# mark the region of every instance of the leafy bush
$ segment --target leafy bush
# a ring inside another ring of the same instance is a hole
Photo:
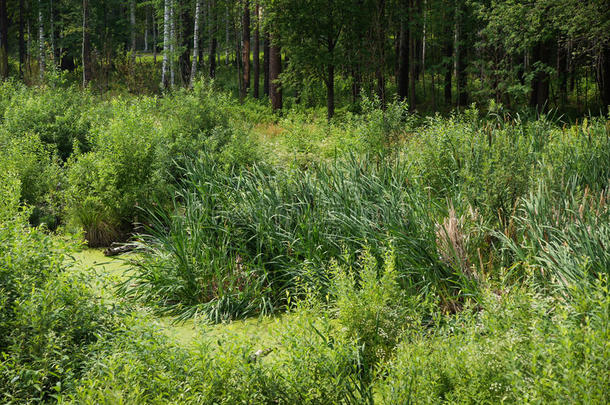
[[[87,137],[88,132],[92,124],[87,113],[88,108],[94,104],[91,95],[74,87],[66,89],[62,88],[51,88],[20,92],[13,96],[9,104],[4,112],[3,125],[8,134],[16,138],[28,134],[37,134],[43,143],[53,146],[60,158],[65,162],[72,153],[75,144],[80,150],[88,150],[90,146]]]
[[[516,291],[503,297],[489,296],[481,313],[466,312],[452,322],[427,335],[414,335],[399,347],[396,358],[387,366],[388,376],[379,386],[380,397],[387,403],[427,403],[446,402],[459,403],[470,402],[485,403],[508,402],[569,402],[606,403],[610,395],[606,382],[610,363],[608,319],[610,304],[606,281],[597,284],[594,295],[581,296],[588,306],[568,305],[556,300],[522,291]]]
[[[98,336],[113,329],[116,321],[104,303],[99,301],[80,276],[67,271],[68,254],[75,247],[70,243],[48,235],[40,228],[29,228],[24,221],[28,212],[19,212],[13,203],[8,209],[14,211],[1,219],[0,230],[0,351],[0,381],[2,402],[19,403],[34,401],[47,401],[77,380],[89,356],[89,345],[97,340]]]

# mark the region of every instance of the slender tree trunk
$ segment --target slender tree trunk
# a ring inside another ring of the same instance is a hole
[[[242,93],[241,97],[245,98],[250,87],[250,13],[249,0],[244,0],[243,3],[242,34],[242,52],[243,74],[243,82]]]
[[[227,6],[225,10],[225,66],[228,66],[230,62],[229,60],[230,54],[230,50],[231,44],[230,46],[229,21],[229,7]]]
[[[599,57],[598,68],[598,85],[600,93],[600,97],[602,102],[603,113],[607,113],[610,105],[610,44],[604,44],[601,53]]]
[[[191,68],[190,87],[192,87],[197,73],[197,67],[198,63],[197,59],[199,55],[199,34],[202,0],[197,0],[196,3],[194,22],[193,48],[193,52]]]
[[[403,12],[401,16],[400,27],[400,33],[398,55],[398,96],[400,100],[406,100],[408,95],[409,83],[409,33],[408,22]],[[408,7],[408,2],[403,0],[403,11],[407,11]]]
[[[90,45],[89,22],[89,0],[83,0],[83,8],[82,13],[83,18],[82,25],[82,52],[83,74],[83,87],[86,87],[88,83],[91,79],[91,49]]]
[[[56,66],[59,59],[59,54],[56,45],[54,24],[55,26],[55,15],[54,17],[55,11],[53,5],[53,0],[49,0],[49,27],[50,31],[49,34],[51,51],[50,54],[52,59],[52,63]]]
[[[378,63],[376,71],[377,87],[377,94],[381,102],[382,108],[385,109],[386,103],[386,88],[384,72],[385,62],[385,42],[386,38],[385,23],[385,0],[378,0],[377,5],[377,10],[376,14],[378,18],[375,29],[378,54]],[[334,105],[333,110],[334,112]]]
[[[456,35],[456,48],[455,50],[457,83],[458,101],[458,107],[464,107],[468,104],[467,81],[467,75],[466,50],[463,32],[463,23],[465,10],[462,0],[459,0],[456,4],[456,19],[455,17],[456,25],[455,29]]]
[[[557,65],[556,69],[558,74],[559,100],[559,104],[564,107],[567,103],[567,54],[565,46],[558,42],[557,47]]]
[[[208,20],[209,22],[210,42],[209,63],[210,65],[209,70],[209,74],[210,78],[215,78],[216,72],[216,56],[218,41],[216,37],[217,26],[218,24],[217,14],[215,8],[215,0],[213,0],[209,3],[210,5]]]
[[[415,86],[416,82],[416,49],[417,43],[415,35],[416,30],[415,23],[415,0],[410,0],[409,19],[409,106],[411,110],[415,109],[417,101],[416,98]]]
[[[444,99],[446,104],[450,106],[452,105],[452,81],[453,65],[451,62],[453,59],[453,36],[451,35],[451,31],[448,29],[445,32],[445,41],[443,51],[443,55],[445,59],[444,66],[445,73],[444,84]],[[448,20],[449,15],[444,17]],[[447,28],[449,29],[449,24],[447,24]]]
[[[327,119],[330,120],[334,116],[335,106],[334,83],[334,71],[335,67],[331,62],[327,67],[327,77],[326,81],[327,93]]]
[[[181,22],[180,25],[180,48],[182,51],[179,56],[178,61],[182,84],[187,85],[190,83],[190,70],[191,66],[190,61],[190,48],[189,37],[191,20],[188,7],[183,6],[178,10],[181,12],[180,17]],[[197,59],[195,55],[193,59]]]
[[[164,7],[164,31],[163,29],[164,37],[163,51],[162,74],[161,88],[167,89],[169,85],[169,63],[170,41],[170,2],[173,0],[165,0]]]
[[[8,18],[7,11],[6,0],[0,0],[0,81],[8,78],[9,71],[8,70]]]
[[[144,39],[144,52],[148,52],[149,50],[148,44],[149,24],[149,11],[148,7],[146,8],[145,19]]]
[[[270,48],[269,33],[266,32],[264,33],[263,48],[263,92],[265,96],[270,96],[270,85],[269,81],[270,75]]]
[[[155,66],[157,62],[158,32],[158,26],[156,16],[156,12],[155,14],[154,9],[151,13],[151,20],[153,40],[152,46],[153,56],[153,63]]]
[[[21,79],[25,78],[24,77],[24,67],[26,59],[25,34],[24,29],[24,17],[25,9],[24,0],[19,0],[19,74]],[[7,0],[0,0],[5,1]]]
[[[176,0],[171,0],[170,5],[170,83],[171,87],[175,87],[175,51],[176,43],[175,8],[175,4]]]
[[[44,23],[41,2],[42,1],[38,0],[38,12],[39,34],[39,66],[40,80],[42,81],[44,78],[45,69],[46,65],[45,50],[45,44]]]
[[[531,107],[536,107],[539,111],[543,111],[546,107],[548,101],[550,88],[550,77],[548,73],[538,67],[538,70],[535,74],[532,83],[532,92],[530,102]],[[534,61],[539,62],[545,66],[549,66],[550,53],[551,53],[549,41],[545,41],[537,44],[534,46],[533,55]]]
[[[130,50],[132,54],[131,57],[133,65],[135,64],[136,56],[136,0],[130,0],[130,25],[131,43]]]
[[[269,92],[273,111],[275,112],[282,109],[282,93],[279,81],[279,76],[281,73],[282,68],[281,59],[281,49],[275,44],[271,43],[269,49]]]
[[[259,99],[259,87],[260,83],[259,79],[260,73],[260,53],[259,49],[260,41],[260,32],[259,25],[260,27],[259,5],[257,1],[255,8],[255,29],[254,33],[253,56],[253,80],[254,84],[253,89],[253,95],[255,99]]]

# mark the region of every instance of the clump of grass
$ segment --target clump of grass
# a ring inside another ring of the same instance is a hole
[[[383,260],[383,252],[388,240],[392,240],[396,251],[396,263],[403,287],[421,291],[439,291],[448,298],[455,290],[456,272],[440,260],[435,237],[435,213],[440,209],[410,181],[403,161],[352,158],[314,167],[307,170],[280,171],[263,165],[247,170],[225,172],[208,160],[201,160],[186,167],[187,176],[178,193],[180,197],[170,212],[156,209],[149,212],[155,223],[142,238],[144,259],[123,291],[151,302],[155,302],[175,313],[194,314],[196,305],[219,300],[227,293],[221,286],[238,286],[242,277],[235,267],[236,257],[240,258],[242,271],[248,270],[247,280],[258,283],[256,288],[239,287],[261,295],[255,307],[261,310],[282,301],[285,289],[293,289],[296,278],[311,278],[328,281],[327,264],[333,259],[347,265],[354,264],[365,246],[369,246],[371,254]]]

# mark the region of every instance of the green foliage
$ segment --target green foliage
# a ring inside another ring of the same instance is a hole
[[[1,216],[0,230],[0,381],[2,402],[8,403],[20,403],[32,401],[47,401],[77,380],[89,356],[89,344],[95,342],[100,335],[113,329],[116,321],[104,302],[100,302],[80,275],[67,271],[68,253],[75,248],[71,243],[49,235],[41,228],[31,228],[26,225],[24,212],[20,213],[14,205],[10,217]]]
[[[365,368],[362,373],[370,379],[374,366],[391,357],[393,350],[398,343],[404,329],[418,327],[416,301],[407,297],[398,280],[399,274],[395,266],[396,261],[393,250],[388,250],[385,255],[383,268],[379,268],[376,259],[366,249],[361,259],[362,267],[359,271],[349,270],[334,264],[331,290],[335,298],[334,306],[341,333],[345,334],[347,339],[353,339],[361,350],[362,361]]]
[[[608,344],[608,326],[609,306],[607,284],[603,281],[581,298],[590,304],[585,313],[580,305],[572,305],[519,290],[501,297],[491,294],[486,298],[483,312],[466,313],[429,334],[415,335],[400,346],[395,359],[388,366],[388,376],[380,385],[380,395],[386,403],[427,403],[442,402],[461,403],[534,402],[557,403],[561,402],[606,403],[610,395],[606,382],[610,360],[610,348]]]
[[[47,88],[36,91],[27,91],[19,92],[10,99],[10,104],[6,107],[2,121],[5,129],[14,139],[27,134],[37,134],[43,143],[50,145],[64,162],[72,153],[75,146],[81,150],[87,150],[89,146],[87,134],[92,124],[88,119],[87,108],[93,104],[90,95],[75,88],[64,89],[60,88]]]

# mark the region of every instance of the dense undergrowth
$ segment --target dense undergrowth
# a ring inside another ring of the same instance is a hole
[[[331,122],[295,110],[280,119],[255,104],[240,105],[209,82],[159,97],[118,96],[108,99],[56,82],[33,90],[8,81],[0,85],[0,379],[2,402],[129,403],[302,403],[559,402],[608,403],[609,397],[610,344],[608,279],[610,271],[610,137],[607,116],[566,124],[558,117],[511,114],[494,105],[485,115],[474,109],[446,117],[415,118],[398,102],[379,110],[375,101],[364,100],[361,115],[346,114]],[[134,304],[180,319],[196,317],[214,322],[286,312],[266,341],[254,343],[245,336],[222,337],[203,336],[190,347],[182,347],[153,328],[144,316],[133,316]],[[71,269],[70,252],[79,247],[81,235],[91,247],[131,239],[139,252],[116,297],[107,297],[92,287],[91,273]]]

